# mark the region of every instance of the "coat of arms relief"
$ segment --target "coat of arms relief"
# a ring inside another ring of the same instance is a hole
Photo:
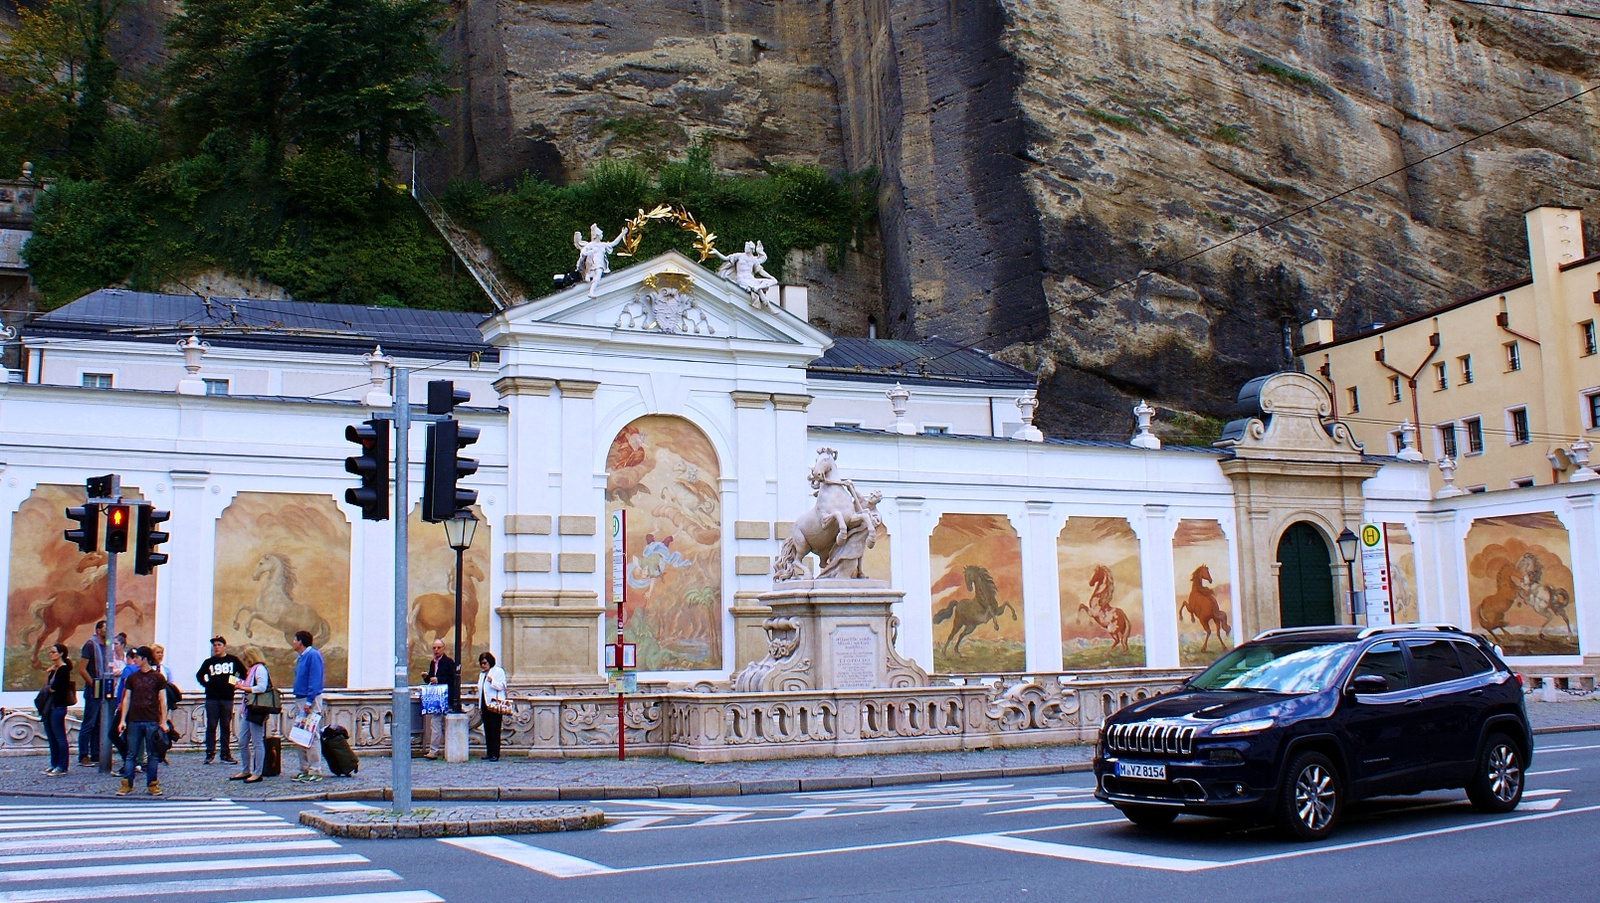
[[[649,275],[645,278],[637,296],[625,304],[616,322],[616,327],[671,334],[715,334],[714,328],[689,291],[693,283],[693,277],[685,273],[669,270]]]

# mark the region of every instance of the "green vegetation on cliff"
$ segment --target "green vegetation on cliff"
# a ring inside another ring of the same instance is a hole
[[[684,208],[717,236],[717,248],[727,254],[740,249],[745,241],[761,240],[770,258],[765,268],[781,280],[788,251],[826,247],[828,267],[837,269],[843,259],[843,251],[871,227],[876,208],[876,171],[831,175],[816,167],[780,166],[758,175],[715,173],[707,146],[693,145],[686,158],[652,167],[641,161],[606,161],[592,167],[581,182],[562,187],[528,176],[507,192],[491,192],[479,183],[454,182],[441,200],[450,213],[475,229],[532,297],[552,291],[551,275],[571,271],[576,257],[571,235],[598,223],[611,238],[634,213],[663,203]],[[691,247],[693,235],[670,224],[654,223],[645,234],[633,259],[642,261],[672,248],[697,258]],[[714,270],[720,261],[712,257],[705,264]]]

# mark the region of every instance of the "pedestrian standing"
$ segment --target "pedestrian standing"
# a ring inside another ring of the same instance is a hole
[[[499,762],[503,719],[510,706],[507,690],[507,678],[503,669],[496,664],[496,660],[492,653],[485,651],[478,658],[480,673],[478,684],[478,693],[480,712],[486,747],[485,761]]]
[[[75,686],[72,679],[68,647],[58,642],[51,647],[48,654],[51,666],[47,672],[41,693],[46,697],[47,703],[40,713],[43,720],[50,757],[50,765],[43,773],[52,776],[66,775],[70,748],[68,744],[65,721],[68,708],[75,704]]]
[[[308,718],[313,714],[320,716],[323,710],[324,674],[324,662],[320,652],[314,648],[314,639],[310,632],[301,629],[294,636],[293,647],[299,655],[296,662],[293,692],[296,698],[296,718]],[[308,746],[300,747],[300,770],[293,780],[304,783],[313,783],[322,781],[319,737],[314,734]]]
[[[108,676],[111,659],[107,644],[107,628],[104,619],[96,623],[93,634],[81,647],[78,668],[83,680],[83,715],[80,726],[78,741],[79,765],[92,766],[100,757],[100,719],[105,690],[100,683],[100,678]]]
[[[127,735],[127,747],[121,785],[116,795],[123,796],[131,793],[136,761],[144,754],[148,793],[153,796],[161,796],[158,775],[158,756],[149,754],[155,736],[169,720],[165,689],[167,682],[152,667],[156,655],[147,647],[140,647],[133,652],[133,658],[140,668],[126,679],[117,726]]]
[[[265,722],[273,713],[271,706],[256,704],[257,694],[266,694],[272,684],[268,670],[257,654],[249,653],[249,667],[237,687],[240,693],[239,712],[241,723],[240,747],[242,763],[239,773],[232,775],[229,780],[240,780],[247,784],[262,782],[265,763]]]
[[[443,641],[436,638],[432,643],[432,656],[424,677],[426,684],[441,685],[448,687],[446,713],[424,714],[423,718],[426,748],[425,759],[437,759],[439,747],[444,743],[443,737],[446,714],[459,710],[458,670],[456,663],[444,653],[445,647]]]
[[[176,686],[171,669],[164,664],[164,645],[152,644],[149,648],[153,654],[152,669],[160,675],[166,683],[164,688],[167,716],[161,726],[162,731],[167,735],[166,742],[156,745],[161,763],[168,764],[166,756],[171,746],[180,736],[172,722],[171,716],[176,713],[178,704],[182,698],[181,690]]]
[[[206,727],[205,738],[205,764],[210,765],[215,761],[218,733],[221,735],[221,759],[224,763],[237,764],[231,753],[230,738],[233,716],[236,683],[245,677],[245,667],[239,658],[227,652],[225,638],[219,635],[211,638],[211,656],[202,663],[196,674],[196,680],[204,687]]]

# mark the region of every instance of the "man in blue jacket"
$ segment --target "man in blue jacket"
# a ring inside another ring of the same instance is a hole
[[[314,648],[314,640],[309,631],[301,630],[294,635],[293,647],[299,655],[296,663],[293,690],[296,701],[296,719],[304,718],[316,713],[319,717],[323,714],[324,663],[320,652]],[[309,746],[300,748],[301,768],[293,780],[302,783],[322,782],[320,746],[320,738],[314,735]]]

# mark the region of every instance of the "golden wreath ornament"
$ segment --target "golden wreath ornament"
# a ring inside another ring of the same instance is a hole
[[[637,250],[647,226],[652,221],[663,220],[677,223],[680,228],[695,235],[693,247],[702,263],[715,251],[714,242],[716,235],[710,231],[685,209],[662,204],[648,212],[638,208],[636,216],[624,223],[627,237],[615,253],[620,257],[632,257]]]

